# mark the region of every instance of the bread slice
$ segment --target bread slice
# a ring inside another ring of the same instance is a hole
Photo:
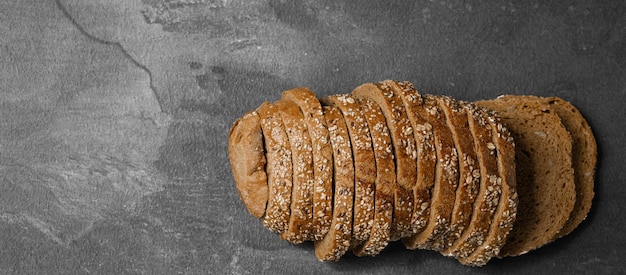
[[[237,189],[241,200],[248,211],[256,218],[260,218],[264,215],[269,195],[269,188],[267,182],[267,174],[265,170],[266,161],[262,130],[260,124],[260,119],[256,111],[250,111],[234,122],[229,134],[229,143],[228,152],[232,170]]]
[[[473,252],[486,240],[494,214],[499,203],[501,186],[498,181],[498,166],[495,151],[496,147],[493,141],[491,128],[484,114],[479,111],[472,103],[464,105],[468,118],[469,127],[475,142],[474,144],[480,173],[473,171],[473,177],[480,178],[480,186],[477,197],[474,203],[472,216],[468,227],[464,230],[459,238],[448,248],[444,251],[442,251],[444,255],[460,258],[468,257]]]
[[[376,169],[372,142],[367,122],[360,108],[360,104],[353,98],[349,94],[327,96],[320,100],[322,104],[337,107],[344,117],[347,126],[351,144],[355,170],[355,187],[353,211],[353,220],[352,241],[354,246],[369,239],[370,234],[374,217],[374,194],[375,188],[374,183],[376,179]]]
[[[392,220],[394,194],[395,178],[395,166],[391,140],[385,117],[376,103],[366,98],[360,101],[362,111],[367,121],[372,140],[375,159],[376,172],[374,204],[374,216],[371,233],[368,240],[352,249],[353,253],[358,256],[374,256],[378,254],[388,245]]]
[[[292,178],[291,213],[286,232],[281,233],[280,238],[288,241],[292,243],[301,243],[306,240],[310,239],[313,218],[312,214],[313,200],[313,162],[311,142],[306,126],[303,121],[303,116],[298,106],[289,101],[280,101],[274,104],[279,112],[285,127],[291,150],[293,176]]]
[[[282,100],[290,101],[299,106],[304,117],[304,121],[307,126],[311,141],[313,150],[314,178],[313,209],[313,215],[312,236],[313,240],[320,240],[326,233],[329,229],[332,215],[332,179],[333,173],[332,154],[332,150],[329,139],[329,135],[321,105],[314,93],[305,87],[300,87],[284,91],[282,95]]]
[[[263,131],[267,162],[266,170],[268,177],[269,194],[268,201],[265,213],[262,219],[263,224],[270,230],[276,233],[280,234],[286,231],[289,221],[291,202],[292,178],[293,173],[292,169],[291,148],[285,129],[284,124],[275,105],[265,102],[258,107],[257,111],[259,115],[261,127]]]
[[[543,98],[544,102],[550,105],[551,109],[555,111],[560,118],[563,125],[571,135],[573,140],[572,149],[572,160],[574,171],[574,178],[576,193],[576,200],[573,210],[565,224],[557,235],[557,239],[572,232],[586,217],[591,207],[594,194],[594,177],[597,158],[597,145],[592,130],[587,122],[578,109],[568,102],[558,97]]]
[[[416,109],[423,118],[432,125],[435,137],[435,144],[437,155],[437,161],[435,169],[435,183],[432,194],[431,205],[429,220],[423,231],[403,240],[403,242],[407,248],[412,249],[420,248],[421,249],[440,250],[446,247],[442,238],[449,232],[450,222],[455,200],[455,194],[458,183],[458,158],[452,135],[446,124],[443,112],[439,107],[435,96],[429,95],[423,95],[423,108]]]
[[[542,246],[554,240],[572,212],[576,198],[574,180],[574,172],[572,166],[572,138],[565,128],[556,112],[539,98],[534,96],[514,96],[502,96],[496,99],[476,102],[476,105],[496,111],[501,117],[506,126],[511,132],[516,144],[516,177],[519,202],[517,219],[505,245],[498,256],[513,256],[522,254]]]
[[[387,125],[390,131],[396,163],[396,187],[394,201],[394,219],[391,230],[391,239],[396,240],[408,236],[411,232],[411,221],[413,209],[413,196],[412,191],[416,184],[416,161],[417,153],[411,125],[401,100],[389,85],[382,83],[374,84],[368,83],[355,88],[352,94],[355,98],[360,99],[368,98],[377,103],[381,109],[387,121]]]
[[[496,157],[498,165],[498,183],[501,187],[501,193],[499,203],[493,218],[488,235],[483,244],[478,247],[470,256],[457,259],[463,264],[475,266],[483,266],[492,258],[498,255],[500,250],[506,242],[507,237],[513,226],[516,218],[518,198],[516,190],[515,159],[515,147],[513,139],[510,133],[493,111],[480,108],[479,110],[486,118],[492,132],[492,139],[496,149]]]
[[[478,164],[473,136],[470,129],[467,114],[465,109],[460,102],[446,96],[439,96],[437,99],[440,107],[445,115],[447,125],[452,135],[459,159],[459,172],[458,185],[456,191],[456,197],[450,223],[450,230],[448,234],[444,236],[444,247],[451,247],[455,241],[459,238],[464,230],[469,224],[473,211],[473,206],[480,187],[480,181],[479,177],[474,177],[475,172],[479,172]]]
[[[333,198],[333,211],[331,225],[327,234],[320,240],[314,242],[315,252],[318,259],[322,261],[336,261],[349,249],[351,244],[354,191],[354,167],[352,155],[351,145],[348,132],[344,119],[339,111],[336,107],[326,106],[324,112],[334,156],[333,160],[334,170],[333,178],[334,183]]]
[[[423,100],[421,96],[412,84],[408,82],[385,81],[391,86],[395,88],[399,95],[407,111],[407,115],[411,123],[416,143],[417,153],[417,176],[416,185],[413,190],[414,200],[414,210],[412,214],[412,234],[416,234],[422,231],[428,222],[430,210],[431,196],[435,180],[435,167],[437,160],[437,156],[435,146],[435,139],[432,125],[425,120],[419,113],[423,111]]]

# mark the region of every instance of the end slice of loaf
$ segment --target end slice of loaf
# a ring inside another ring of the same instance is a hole
[[[265,169],[266,161],[262,130],[260,124],[260,119],[256,111],[250,111],[234,122],[229,134],[229,157],[234,178],[239,195],[245,207],[254,217],[259,218],[264,215],[269,195],[269,188],[267,184],[267,175]]]
[[[568,102],[558,97],[551,97],[542,99],[559,115],[563,124],[571,135],[573,140],[572,149],[572,159],[576,192],[576,200],[573,211],[566,223],[558,234],[557,239],[572,232],[586,217],[591,207],[594,194],[594,177],[597,158],[597,145],[592,130],[587,122],[578,109]]]
[[[517,218],[505,245],[500,252],[499,257],[520,255],[549,243],[554,239],[562,228],[572,212],[576,197],[574,182],[574,172],[572,166],[572,138],[561,122],[561,120],[554,110],[540,98],[533,96],[514,96],[510,95],[491,100],[475,102],[475,104],[495,111],[499,114],[506,126],[511,132],[516,144],[516,178],[519,201]]]

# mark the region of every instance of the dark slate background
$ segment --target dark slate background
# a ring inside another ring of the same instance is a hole
[[[621,251],[626,243],[623,199],[626,189],[622,157],[626,143],[623,98],[626,94],[626,5],[621,1],[470,1],[454,0],[410,1],[154,0],[128,1],[62,0],[1,1],[0,13],[0,273],[123,274],[303,274],[313,273],[366,274],[395,273],[626,273]],[[502,94],[558,95],[572,102],[586,116],[596,135],[599,151],[595,203],[588,218],[571,234],[547,246],[519,257],[494,260],[482,268],[469,268],[431,251],[409,251],[394,242],[376,258],[358,258],[349,254],[336,263],[318,263],[311,244],[291,245],[277,238],[246,212],[238,197],[230,171],[226,145],[231,122],[263,101],[277,101],[282,90],[296,86],[308,86],[320,96],[349,92],[359,84],[385,79],[410,80],[424,93],[446,94],[464,100],[490,99]]]

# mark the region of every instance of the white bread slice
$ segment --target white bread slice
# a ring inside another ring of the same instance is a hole
[[[269,188],[267,182],[267,174],[265,170],[266,161],[262,130],[260,124],[260,119],[256,111],[250,111],[234,122],[229,134],[229,157],[234,178],[240,198],[247,210],[256,218],[260,218],[264,215],[269,195]]]

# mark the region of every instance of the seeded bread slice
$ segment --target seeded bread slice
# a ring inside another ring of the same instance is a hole
[[[496,156],[498,167],[499,178],[496,180],[501,181],[501,194],[499,202],[485,242],[474,251],[470,256],[457,259],[463,264],[475,266],[483,266],[492,258],[498,255],[500,250],[506,242],[507,237],[513,226],[516,218],[518,198],[516,190],[515,165],[515,147],[513,139],[509,131],[502,123],[495,112],[481,108],[479,110],[486,118],[493,134],[492,138],[496,148]]]
[[[302,87],[284,91],[282,95],[282,100],[291,101],[300,107],[304,117],[304,121],[307,126],[312,145],[313,153],[314,175],[313,211],[312,240],[320,240],[326,233],[329,229],[332,215],[332,179],[333,173],[332,154],[332,150],[329,139],[329,135],[321,105],[316,96],[313,92],[306,88]]]
[[[280,101],[274,104],[279,111],[285,126],[287,136],[289,140],[291,151],[293,176],[292,181],[291,212],[287,230],[280,235],[281,238],[292,243],[301,243],[306,240],[310,239],[312,223],[313,191],[313,165],[311,141],[306,126],[303,121],[303,116],[298,106],[289,101]]]
[[[558,97],[550,97],[543,99],[557,114],[561,119],[561,121],[572,137],[573,142],[572,147],[572,160],[574,171],[574,175],[576,194],[576,200],[573,210],[564,226],[557,235],[557,239],[572,232],[586,217],[591,207],[594,194],[594,177],[597,158],[597,145],[592,131],[589,125],[578,109],[568,102]]]
[[[437,156],[435,146],[435,139],[432,125],[425,120],[419,113],[423,110],[423,100],[421,96],[412,84],[407,82],[384,81],[397,90],[407,111],[407,114],[412,126],[417,148],[417,180],[415,188],[413,189],[414,201],[414,211],[412,215],[412,233],[416,234],[422,231],[425,227],[429,218],[431,198],[432,191],[435,181],[435,167],[437,160]]]
[[[423,108],[417,108],[419,115],[425,118],[427,122],[432,125],[435,136],[435,144],[437,155],[437,162],[435,168],[435,184],[433,189],[429,221],[423,231],[403,240],[403,242],[407,248],[412,249],[420,248],[421,249],[440,250],[444,248],[443,237],[449,232],[450,226],[450,221],[454,205],[455,197],[455,193],[458,183],[458,158],[452,135],[445,121],[445,116],[439,107],[435,96],[431,95],[422,95],[423,101]]]
[[[391,240],[396,240],[408,236],[411,232],[411,223],[414,201],[412,191],[416,184],[416,160],[417,154],[411,125],[401,100],[389,85],[382,83],[373,84],[367,83],[356,88],[352,93],[355,98],[360,99],[368,98],[377,103],[385,116],[391,136],[396,164],[396,187],[394,199],[394,219],[391,230]]]
[[[539,98],[534,96],[502,96],[496,99],[476,102],[477,105],[496,111],[502,118],[507,127],[511,132],[516,144],[516,171],[517,189],[519,197],[518,216],[513,228],[499,256],[513,256],[522,254],[542,246],[554,240],[572,212],[576,198],[574,182],[574,172],[572,166],[572,138],[565,128],[556,112]]]
[[[376,167],[376,172],[374,206],[374,216],[371,233],[369,238],[365,243],[353,248],[353,253],[358,256],[374,256],[380,253],[388,244],[390,237],[390,231],[392,220],[395,179],[395,166],[389,130],[387,126],[385,118],[377,104],[366,98],[360,101],[363,113],[367,121],[372,140]]]
[[[291,201],[292,179],[292,164],[290,144],[285,129],[284,124],[275,105],[265,102],[256,109],[260,118],[260,122],[263,133],[266,152],[267,163],[266,170],[268,177],[269,194],[268,201],[265,213],[262,219],[262,223],[270,230],[276,233],[280,234],[286,231],[289,221]]]
[[[229,134],[229,157],[234,178],[239,195],[245,207],[254,217],[259,218],[264,215],[269,195],[269,188],[267,182],[267,174],[265,170],[266,161],[262,130],[260,124],[260,119],[256,111],[250,111],[234,122]]]
[[[374,194],[375,188],[374,183],[376,179],[376,169],[372,142],[367,122],[360,108],[360,104],[353,98],[349,95],[344,94],[325,97],[320,100],[322,104],[337,107],[344,117],[347,126],[351,144],[355,170],[355,196],[353,208],[353,223],[352,238],[353,246],[368,240],[371,232],[372,224],[374,217]]]
[[[463,231],[469,224],[473,211],[473,206],[480,187],[480,179],[473,176],[478,168],[474,139],[469,126],[468,117],[465,109],[458,101],[446,96],[441,96],[437,98],[440,107],[445,115],[448,128],[450,129],[459,158],[459,173],[458,186],[456,190],[456,197],[450,223],[450,232],[444,238],[444,247],[451,247],[454,242],[460,237]]]
[[[457,240],[444,253],[444,255],[453,256],[457,258],[463,258],[467,257],[481,245],[482,245],[487,237],[492,222],[493,214],[496,210],[499,202],[501,188],[498,181],[498,166],[495,153],[496,146],[493,142],[491,127],[488,123],[487,119],[484,114],[477,109],[475,105],[471,104],[463,104],[468,116],[469,127],[475,140],[475,149],[478,161],[479,173],[473,172],[473,177],[480,178],[480,186],[477,198],[474,203],[472,216],[468,226]]]
[[[336,261],[350,248],[351,242],[354,192],[354,167],[352,155],[351,145],[348,132],[344,119],[338,109],[327,105],[324,109],[324,115],[328,129],[331,144],[333,151],[333,157],[334,173],[332,178],[334,182],[333,199],[333,211],[330,229],[326,235],[320,240],[314,242],[315,253],[317,258],[322,261]]]

